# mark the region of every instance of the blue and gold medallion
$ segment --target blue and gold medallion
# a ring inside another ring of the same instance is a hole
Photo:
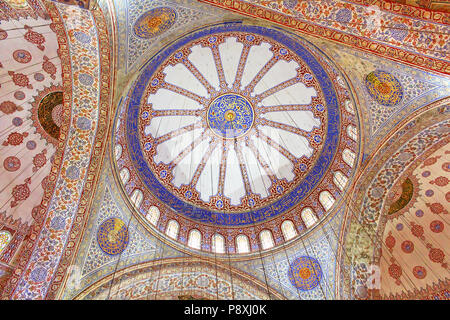
[[[238,94],[228,93],[218,97],[212,101],[209,107],[207,115],[207,123],[211,130],[218,136],[228,139],[234,139],[242,136],[250,130],[254,120],[254,114],[252,106],[248,100]]]
[[[390,73],[382,71],[378,70],[371,72],[366,76],[365,83],[367,89],[372,98],[382,105],[387,106],[394,106],[400,103],[403,97],[403,89],[401,84],[399,80]]]
[[[144,39],[148,39],[153,38],[161,34],[171,28],[174,24],[177,18],[177,14],[175,10],[171,8],[167,7],[159,7],[150,10],[141,15],[136,21],[133,26],[133,30],[135,35],[140,38]]]
[[[314,258],[307,256],[302,256],[293,261],[290,268],[288,273],[288,277],[292,285],[302,291],[307,291],[313,289],[320,283],[322,276],[322,271],[319,262]]]
[[[116,255],[122,253],[125,249],[128,243],[129,239],[129,234],[127,228],[125,224],[121,219],[117,218],[109,218],[102,223],[99,227],[97,234],[97,241],[101,249],[107,254],[112,255]]]

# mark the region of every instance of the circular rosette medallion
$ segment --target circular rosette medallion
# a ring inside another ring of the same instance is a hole
[[[100,247],[104,252],[110,255],[115,255],[119,254],[124,251],[127,245],[129,240],[129,236],[127,228],[125,224],[121,219],[117,218],[109,218],[102,223],[99,228],[97,234],[97,240]]]
[[[303,256],[298,258],[292,262],[291,266],[288,273],[289,280],[293,286],[303,291],[307,291],[315,288],[319,284],[322,277],[322,271],[319,263],[316,259],[307,256]]]
[[[373,71],[366,76],[365,84],[368,91],[372,98],[376,100],[379,103],[386,106],[393,106],[398,104],[401,100],[403,96],[403,89],[400,82],[390,73],[382,71]]]

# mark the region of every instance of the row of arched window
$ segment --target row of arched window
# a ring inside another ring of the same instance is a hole
[[[192,248],[201,250],[202,236],[200,231],[196,229],[191,229],[188,235],[187,245]],[[281,225],[282,234],[287,242],[298,234],[294,224],[291,220],[285,220]],[[311,208],[304,208],[301,213],[301,217],[306,227],[310,228],[316,224],[318,220],[317,217]],[[259,235],[261,246],[263,250],[272,248],[275,244],[272,234],[269,230],[262,230]],[[218,234],[213,235],[211,243],[211,251],[218,253],[225,253],[225,239],[222,235]],[[247,236],[241,234],[236,237],[236,247],[237,253],[250,253],[250,244]],[[170,220],[167,224],[165,234],[173,240],[177,240],[180,227],[179,223],[175,220]],[[148,211],[146,218],[149,223],[156,227],[160,216],[160,210],[155,206],[151,206]]]

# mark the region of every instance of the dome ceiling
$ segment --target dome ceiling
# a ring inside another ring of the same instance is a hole
[[[234,237],[240,234],[249,236],[264,229],[270,229],[268,248],[281,243],[302,232],[322,218],[345,187],[356,161],[358,123],[352,107],[352,98],[344,80],[326,58],[308,43],[291,37],[277,30],[234,23],[226,23],[196,31],[168,46],[148,63],[130,91],[125,113],[121,113],[117,122],[118,132],[115,145],[118,173],[133,204],[157,227],[182,243],[189,243],[192,229],[199,233],[201,244],[196,247],[209,251],[212,246],[211,232],[233,240],[227,246],[230,252],[236,252]],[[298,204],[303,204],[310,214],[309,218],[301,219]],[[281,225],[287,218],[291,237],[281,233]],[[247,241],[247,252],[258,248]],[[175,233],[171,234],[170,220]]]

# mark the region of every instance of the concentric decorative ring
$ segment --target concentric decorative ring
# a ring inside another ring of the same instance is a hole
[[[166,31],[173,26],[176,20],[177,16],[176,12],[174,9],[167,7],[157,7],[159,8],[154,8],[146,12],[139,17],[134,24],[133,27],[134,34],[140,38],[147,39],[153,38],[161,34]]]
[[[222,95],[213,100],[209,107],[207,115],[207,121],[209,126],[214,133],[224,138],[229,139],[240,137],[249,131],[253,123],[254,115],[251,105],[245,98],[239,95],[230,93],[232,94],[228,94]]]
[[[403,96],[403,89],[401,84],[397,78],[396,78],[390,73],[383,71],[376,70],[368,74],[365,81],[366,87],[370,95],[379,103],[386,106],[393,106],[398,104],[402,100]]]

